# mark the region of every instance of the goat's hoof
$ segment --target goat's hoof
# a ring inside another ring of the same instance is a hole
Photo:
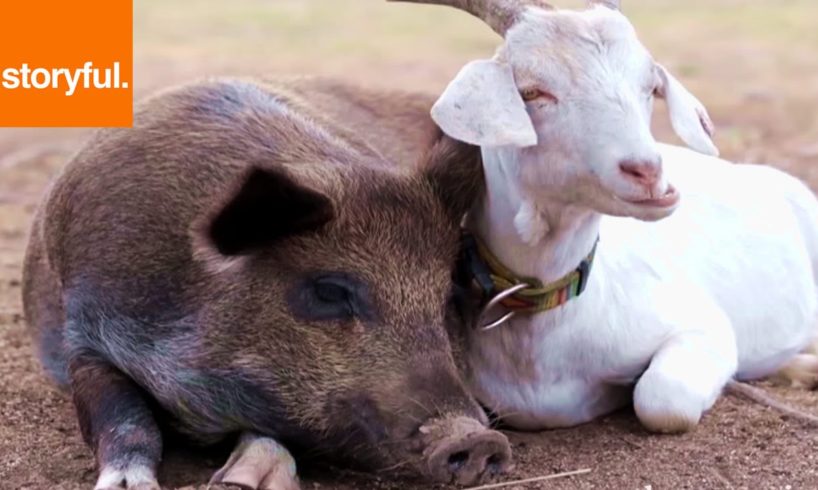
[[[273,439],[251,435],[245,435],[226,463],[211,479],[210,484],[222,483],[228,485],[233,485],[252,490],[299,490],[300,486],[296,474],[295,462],[287,450]]]
[[[644,427],[653,432],[664,433],[682,433],[691,431],[697,426],[703,413],[706,402],[699,396],[691,391],[682,383],[675,383],[664,380],[660,386],[648,383],[643,383],[644,379],[638,383],[634,392],[634,408],[637,416]]]
[[[818,386],[818,354],[812,353],[803,353],[797,355],[791,360],[772,378],[775,383],[786,386],[795,388],[814,389]]]
[[[658,410],[654,411],[636,408],[638,418],[645,428],[652,432],[670,434],[683,433],[691,431],[695,428],[701,418],[701,412],[696,417],[679,411],[667,410]]]

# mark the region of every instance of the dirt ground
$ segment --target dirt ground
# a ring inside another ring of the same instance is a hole
[[[296,73],[338,76],[362,83],[438,92],[467,60],[490,56],[498,40],[478,22],[461,14],[428,7],[387,5],[377,0],[236,0],[229,2],[198,0],[138,0],[136,7],[135,85],[140,96],[158,88],[207,75]],[[674,72],[707,104],[719,129],[717,142],[726,157],[747,163],[767,162],[796,174],[818,191],[818,9],[815,0],[689,0],[624,0],[627,11],[655,56]],[[622,412],[583,427],[539,433],[511,433],[517,466],[507,479],[519,479],[588,468],[589,474],[509,488],[675,489],[679,488],[818,489],[818,430],[746,401],[725,397],[710,411],[694,433],[678,436],[655,436],[642,429],[631,412]],[[47,382],[34,358],[25,330],[20,301],[21,264],[31,215],[48,181],[55,175],[86,136],[87,130],[43,129],[0,129],[0,489],[58,489],[91,488],[95,477],[94,460],[80,438],[70,400]],[[225,455],[173,450],[166,456],[160,479],[169,488],[203,485],[222,462]],[[332,470],[307,479],[305,489],[413,489],[427,486]],[[818,414],[818,393],[763,385],[781,399]],[[661,111],[657,115],[656,133],[673,142]],[[580,2],[556,2],[570,7]]]

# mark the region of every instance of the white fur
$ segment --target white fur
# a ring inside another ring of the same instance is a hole
[[[531,122],[526,113],[526,108],[514,84],[513,74],[509,66],[494,60],[478,60],[466,65],[443,93],[431,111],[432,117],[440,126],[445,127],[451,136],[460,140],[485,146],[499,146],[512,145],[520,147],[536,145],[537,137]],[[494,87],[488,98],[482,91],[483,87]]]
[[[547,206],[554,223],[548,237],[534,248],[509,229],[516,206],[514,180],[499,178],[499,168],[515,164],[485,152],[491,208],[476,210],[471,224],[504,263],[520,274],[552,281],[570,271],[589,252],[598,233],[601,239],[586,293],[557,310],[526,317],[518,316],[508,324],[488,332],[474,332],[468,342],[473,375],[471,381],[479,398],[518,428],[564,427],[585,422],[627,403],[629,386],[638,380],[634,396],[637,413],[648,428],[665,431],[690,429],[712,404],[729,378],[751,379],[769,375],[808,344],[813,336],[818,303],[815,272],[818,265],[818,203],[803,183],[769,167],[738,165],[671,146],[660,145],[667,172],[683,193],[683,201],[671,217],[654,223],[607,216],[579,207]]]
[[[529,102],[526,109],[540,141],[536,147],[483,145],[488,197],[471,213],[469,225],[504,263],[521,276],[535,276],[548,283],[565,275],[578,265],[601,237],[586,293],[555,310],[534,315],[521,315],[495,330],[469,333],[468,346],[472,385],[478,397],[513,426],[524,428],[565,427],[585,422],[628,403],[632,389],[635,409],[644,426],[657,431],[681,431],[693,428],[730,378],[751,379],[769,375],[811,342],[818,306],[818,201],[802,183],[781,172],[762,166],[739,166],[677,147],[657,144],[650,133],[651,90],[666,97],[675,129],[689,146],[707,154],[717,154],[710,138],[712,128],[703,106],[680,83],[653,62],[626,19],[617,12],[601,6],[584,12],[546,12],[533,9],[509,33],[496,58],[511,67],[518,90],[536,86],[556,96],[557,104],[546,99]],[[652,186],[640,186],[621,172],[619,162],[628,159],[649,162],[662,174]],[[670,181],[682,192],[682,203],[652,206],[637,201],[668,195]],[[475,86],[452,84],[448,92],[473,90]],[[493,87],[484,85],[479,91],[490,100]],[[475,93],[465,98],[477,104]]]

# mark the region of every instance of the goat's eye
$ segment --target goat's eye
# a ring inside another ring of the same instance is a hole
[[[540,99],[545,100],[552,102],[557,102],[557,98],[548,92],[537,88],[527,88],[521,90],[520,94],[522,98],[525,102],[529,102]]]
[[[358,280],[343,273],[327,273],[306,278],[289,294],[288,302],[292,313],[301,318],[308,320],[329,321],[327,320],[346,321],[354,318],[367,319],[373,315],[371,304],[367,294],[368,288]]]

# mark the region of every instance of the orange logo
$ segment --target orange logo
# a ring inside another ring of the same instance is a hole
[[[133,13],[132,0],[9,0],[0,5],[0,126],[56,127],[131,126],[133,117],[132,75],[133,53]]]

